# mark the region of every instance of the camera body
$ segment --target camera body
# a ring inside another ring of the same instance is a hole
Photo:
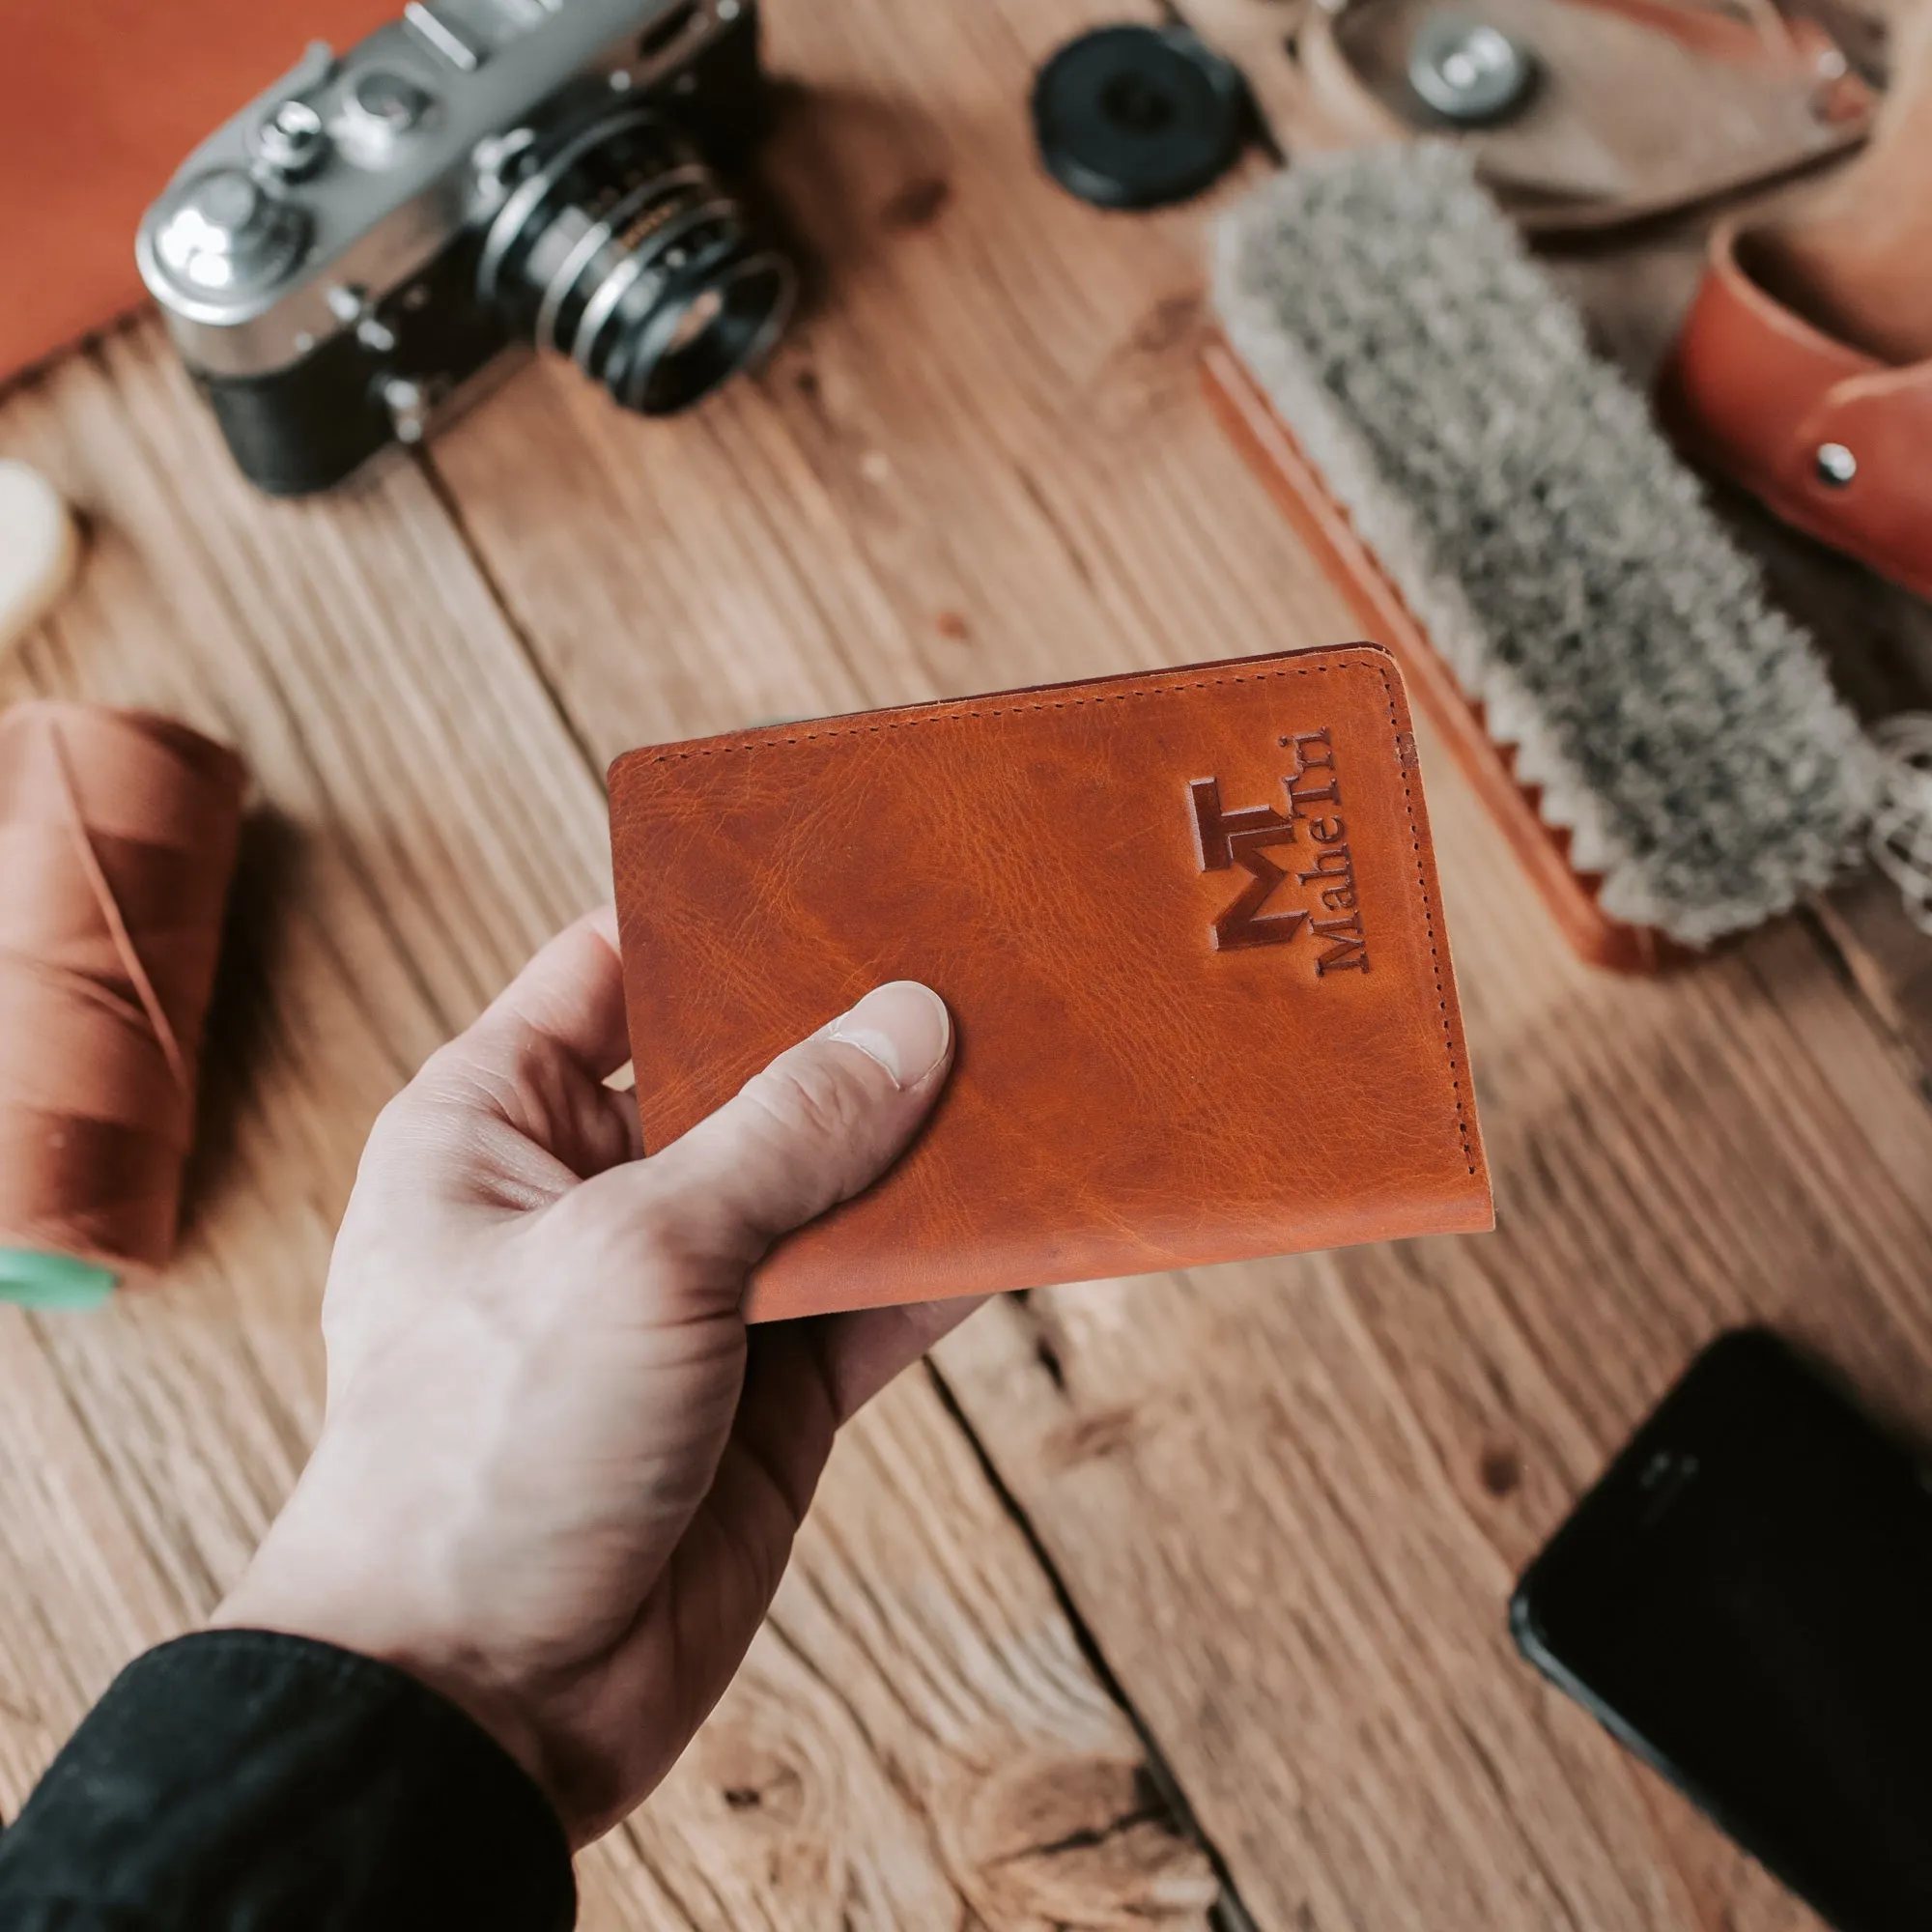
[[[339,58],[318,43],[294,71],[199,146],[142,221],[136,247],[141,270],[242,472],[266,493],[294,497],[330,487],[390,441],[415,442],[449,396],[515,340],[569,355],[622,406],[656,415],[687,406],[771,346],[790,310],[795,277],[711,172],[741,160],[764,122],[755,0],[412,0],[401,17]]]

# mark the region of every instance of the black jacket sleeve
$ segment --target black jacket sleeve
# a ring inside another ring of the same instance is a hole
[[[263,1632],[221,1631],[187,1636],[149,1652],[123,1672],[55,1760],[16,1821],[0,1833],[0,1924],[10,1932],[567,1932],[576,1916],[569,1846],[554,1810],[524,1770],[464,1713],[401,1670],[321,1643]]]

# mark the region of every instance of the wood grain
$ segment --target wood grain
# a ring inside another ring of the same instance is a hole
[[[11,1811],[85,1705],[135,1649],[193,1624],[237,1573],[298,1468],[321,1409],[316,1304],[330,1236],[370,1116],[426,1052],[471,1014],[542,936],[609,889],[603,798],[582,753],[421,471],[402,462],[327,505],[268,506],[240,484],[156,327],[144,325],[16,392],[0,409],[0,447],[43,467],[88,516],[91,554],[80,588],[0,686],[160,705],[240,744],[260,792],[232,930],[186,1250],[166,1288],[84,1319],[0,1314],[0,1807]],[[582,1862],[587,1926],[1202,1925],[1215,1887],[1204,1860],[1149,1794],[1135,1733],[1086,1664],[1051,1588],[929,1382],[914,1377],[849,1432],[753,1663],[655,1805]]]
[[[636,744],[778,718],[1265,648],[1294,635],[1347,636],[1344,609],[1311,562],[1282,542],[1277,521],[1194,396],[1202,289],[1200,210],[1124,218],[1079,205],[1046,184],[1032,156],[1025,102],[1032,67],[1073,30],[1119,12],[1094,0],[923,11],[912,17],[883,0],[844,0],[837,7],[780,6],[770,17],[771,60],[791,86],[762,169],[810,258],[820,298],[756,383],[737,383],[693,418],[668,425],[624,416],[571,369],[537,363],[435,445],[432,460],[457,513],[557,694],[603,759]],[[1271,558],[1273,593],[1258,605],[1229,601],[1222,587],[1244,550]],[[1198,611],[1184,638],[1171,636],[1158,609]]]
[[[1657,985],[1615,983],[1574,963],[1454,770],[1427,744],[1425,764],[1504,1219],[1499,1236],[1038,1293],[980,1318],[941,1351],[942,1372],[1261,1924],[1310,1927],[1791,1927],[1813,1921],[1510,1655],[1502,1609],[1514,1573],[1697,1344],[1726,1321],[1766,1317],[1817,1341],[1896,1414],[1932,1425],[1931,1124],[1900,1059],[1807,930],[1791,924]],[[767,166],[828,292],[766,373],[674,427],[625,422],[565,372],[534,367],[434,450],[436,471],[548,678],[598,754],[753,720],[1345,636],[1342,607],[1209,423],[1194,381],[1204,209],[1125,220],[1066,201],[1034,168],[1022,107],[1033,63],[1102,10],[1068,0],[916,13],[852,0],[775,10],[774,56],[801,87]],[[1283,1150],[1321,1128],[1319,1095],[1283,1094]]]
[[[78,593],[0,681],[0,699],[30,689],[157,703],[240,741],[261,784],[225,974],[186,1256],[166,1293],[82,1321],[0,1312],[0,1807],[12,1809],[83,1706],[132,1649],[190,1623],[234,1574],[297,1469],[320,1408],[314,1308],[330,1232],[374,1108],[606,875],[596,763],[632,744],[769,719],[1343,637],[1345,610],[1208,417],[1196,382],[1205,206],[1144,218],[1103,215],[1061,196],[1033,164],[1024,107],[1033,67],[1112,0],[991,0],[971,9],[774,0],[772,55],[790,87],[765,169],[813,270],[814,300],[769,371],[674,424],[627,419],[569,372],[532,364],[431,449],[326,506],[270,507],[240,486],[153,327],[121,335],[0,402],[0,446],[47,468],[90,513],[92,554]],[[1610,981],[1572,961],[1476,802],[1430,743],[1424,763],[1504,1226],[1496,1236],[1034,1293],[980,1315],[946,1346],[940,1371],[978,1445],[926,1380],[907,1379],[849,1433],[747,1672],[659,1798],[582,1866],[591,1927],[1111,1928],[1204,1925],[1215,1889],[1079,1639],[1094,1642],[1260,1925],[1767,1932],[1816,1923],[1509,1654],[1501,1607],[1514,1573],[1698,1341],[1727,1321],[1762,1316],[1816,1341],[1897,1419],[1932,1428],[1932,1126],[1918,1090],[1924,951],[1836,902],[1857,981],[1797,923],[1655,986]],[[1604,335],[1640,358],[1695,257],[1680,241],[1655,284],[1594,266]],[[1800,556],[1849,638],[1869,608],[1834,563]],[[1879,653],[1888,691],[1917,673],[1916,617]],[[1321,1127],[1319,1095],[1286,1094],[1283,1149]]]

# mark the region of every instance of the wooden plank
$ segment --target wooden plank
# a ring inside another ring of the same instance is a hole
[[[791,86],[762,167],[825,292],[756,383],[738,382],[695,416],[668,425],[627,417],[567,366],[534,364],[434,446],[431,459],[510,610],[600,759],[646,739],[987,686],[1267,648],[1292,636],[1347,636],[1345,609],[1310,562],[1282,542],[1278,521],[1195,397],[1203,268],[1198,209],[1139,218],[1094,212],[1047,184],[1032,155],[1025,101],[1032,68],[1078,27],[1120,14],[1102,0],[923,10],[915,17],[881,0],[812,9],[795,1],[769,13],[772,64]],[[1229,573],[1247,551],[1274,560],[1270,597],[1259,605],[1226,596]],[[1178,641],[1156,609],[1198,613]],[[1144,582],[1156,567],[1166,578],[1151,605]]]
[[[0,1309],[0,1816],[11,1815],[69,1729],[117,1662],[183,1621],[185,1609],[151,1563],[90,1439],[20,1309]]]
[[[1117,1706],[1101,1691],[1036,1567],[987,1560],[1014,1536],[960,1432],[939,1412],[928,1384],[917,1378],[891,1390],[867,1427],[842,1440],[826,1500],[743,1675],[664,1792],[633,1825],[648,1860],[706,1932],[846,1924],[880,1931],[958,1924],[1020,1928],[1093,1927],[1099,1932],[1203,1925],[1217,1890],[1204,1861],[1179,1845]],[[703,1853],[726,1842],[739,1848],[728,1864]]]
[[[1501,1235],[1035,1294],[980,1317],[941,1350],[942,1371],[1262,1923],[1312,1927],[1797,1927],[1807,1917],[1512,1658],[1501,1609],[1514,1572],[1695,1345],[1723,1321],[1765,1315],[1820,1341],[1898,1414],[1932,1422],[1932,1302],[1925,1288],[1932,1128],[1898,1063],[1805,931],[1789,925],[1673,980],[1623,984],[1571,960],[1473,798],[1425,743],[1431,800],[1505,1223]],[[799,88],[766,167],[829,292],[762,376],[674,426],[628,422],[568,372],[535,366],[436,447],[432,462],[548,677],[597,753],[752,720],[1346,636],[1342,607],[1210,424],[1195,382],[1204,208],[1137,219],[1084,210],[1039,178],[1023,109],[1033,65],[1069,32],[1118,10],[1072,0],[926,10],[780,3],[771,19],[774,59]],[[1320,1095],[1283,1094],[1283,1156],[1320,1124]]]
[[[214,1035],[195,1202],[183,1257],[165,1288],[81,1319],[0,1314],[0,1805],[11,1809],[93,1695],[134,1649],[191,1625],[235,1575],[298,1470],[321,1411],[316,1306],[330,1236],[369,1119],[412,1065],[494,990],[538,939],[608,889],[601,790],[425,477],[401,463],[327,505],[269,506],[241,485],[156,327],[142,325],[0,403],[0,447],[43,466],[88,516],[90,557],[78,591],[0,679],[0,702],[32,690],[154,704],[228,735],[243,750],[259,790]],[[1213,1887],[1203,1857],[1143,1795],[1135,1733],[1086,1666],[1052,1591],[928,1380],[915,1376],[856,1426],[838,1454],[756,1662],[654,1807],[582,1861],[586,1926],[745,1926],[805,1923],[1044,1925],[1202,1925]]]

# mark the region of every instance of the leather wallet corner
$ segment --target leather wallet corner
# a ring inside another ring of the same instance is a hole
[[[663,1147],[720,1105],[767,1062],[886,980],[920,979],[948,1000],[958,1037],[952,1076],[915,1146],[878,1184],[780,1243],[754,1274],[746,1313],[759,1320],[1178,1267],[1373,1239],[1488,1229],[1493,1214],[1406,701],[1396,661],[1377,644],[1349,644],[764,728],[627,753],[611,768],[613,858],[638,1088],[647,1148]]]

